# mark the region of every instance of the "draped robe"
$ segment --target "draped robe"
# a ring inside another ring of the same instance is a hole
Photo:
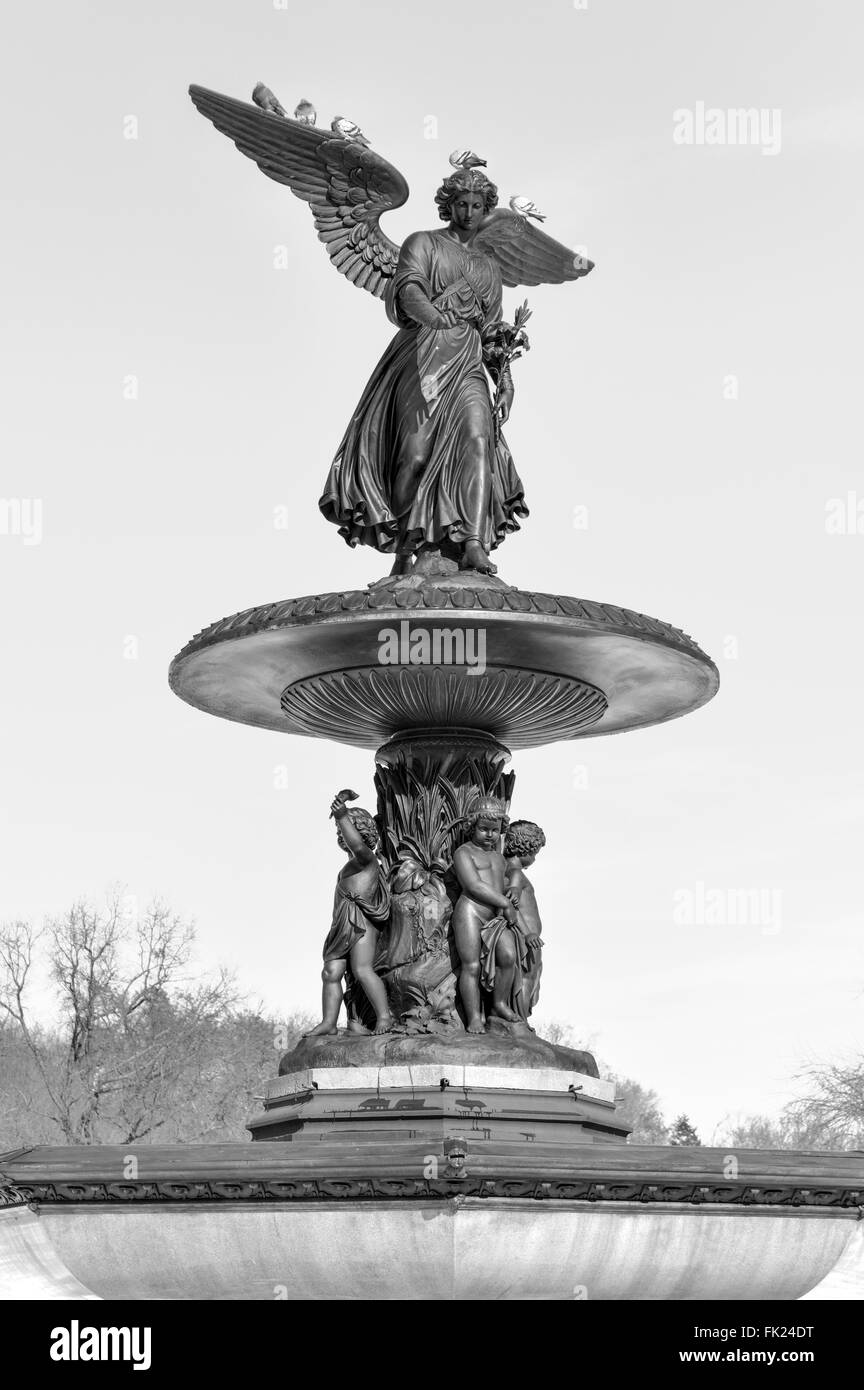
[[[504,437],[494,429],[489,385],[484,366],[484,352],[501,317],[501,275],[494,258],[463,244],[444,230],[412,234],[403,244],[396,273],[387,291],[387,315],[399,329],[371,376],[333,462],[318,506],[350,545],[365,544],[384,552],[413,552],[424,544],[459,543],[476,537],[487,551],[496,547],[527,513],[521,482]],[[400,293],[409,285],[417,285],[437,310],[456,312],[460,321],[452,328],[436,329],[418,324],[401,308]],[[482,466],[469,441],[478,434],[486,441]]]

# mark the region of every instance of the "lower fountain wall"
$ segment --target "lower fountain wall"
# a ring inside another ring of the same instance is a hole
[[[853,1287],[858,1266],[864,1294],[864,1255],[856,1212],[742,1209],[624,1207],[615,1203],[566,1207],[533,1200],[468,1199],[444,1202],[305,1204],[196,1203],[112,1208],[77,1204],[5,1211],[0,1229],[2,1297],[98,1297],[109,1299],[274,1300],[547,1300],[570,1301],[798,1299],[816,1286],[848,1252],[845,1279]]]

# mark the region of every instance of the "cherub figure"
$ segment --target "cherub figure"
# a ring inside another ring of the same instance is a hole
[[[466,1017],[466,1028],[469,1033],[478,1034],[485,1031],[481,1008],[481,987],[491,994],[490,1013],[510,1023],[525,1022],[521,1005],[522,985],[521,966],[524,953],[517,927],[518,890],[506,886],[504,857],[500,850],[501,837],[508,825],[504,805],[496,797],[481,797],[470,823],[471,838],[457,849],[453,857],[453,869],[461,888],[452,916],[453,932],[460,961],[459,990]]]
[[[323,956],[322,1021],[307,1036],[335,1034],[343,997],[342,980],[348,969],[354,982],[362,988],[374,1009],[376,1020],[374,1031],[378,1035],[390,1031],[394,1021],[389,1006],[385,987],[373,967],[381,926],[387,921],[390,911],[390,894],[383,868],[376,854],[379,837],[374,818],[365,809],[347,807],[345,797],[354,793],[341,793],[331,802],[330,813],[336,820],[338,846],[348,854],[348,861],[337,876],[332,925],[324,945]],[[354,1021],[354,1031],[365,1031]]]
[[[541,922],[533,886],[524,871],[534,863],[538,852],[547,842],[541,826],[526,820],[519,820],[511,823],[506,833],[504,849],[507,887],[520,895],[516,926],[523,936],[526,949],[526,957],[523,975],[523,1003],[526,1016],[530,1016],[538,1001],[542,961]]]

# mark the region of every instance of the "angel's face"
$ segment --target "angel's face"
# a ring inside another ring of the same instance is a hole
[[[454,226],[463,231],[473,231],[478,228],[485,214],[485,200],[479,192],[463,191],[458,193],[451,205],[451,221]]]

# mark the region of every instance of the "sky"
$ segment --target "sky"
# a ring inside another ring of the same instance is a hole
[[[702,711],[654,729],[517,753],[513,815],[540,821],[549,840],[533,873],[547,945],[539,1018],[567,1023],[613,1069],[657,1090],[670,1118],[685,1110],[707,1140],[732,1116],[776,1112],[800,1089],[803,1066],[860,1053],[864,982],[860,872],[862,775],[860,610],[864,525],[860,419],[864,110],[860,89],[861,9],[853,3],[548,0],[396,5],[226,0],[120,3],[18,7],[0,58],[8,144],[0,196],[4,231],[0,579],[3,609],[0,918],[40,920],[120,883],[134,906],[159,895],[196,924],[200,967],[230,966],[248,995],[279,1015],[315,1007],[338,855],[327,810],[337,788],[353,786],[374,806],[369,752],[229,724],[186,707],[167,688],[168,663],[192,634],[230,612],[279,599],[367,585],[389,567],[373,550],[350,551],[317,512],[317,498],[345,425],[391,332],[382,304],[333,273],[304,205],[246,161],[189,103],[190,81],[245,99],[263,79],[290,110],[300,97],[359,122],[377,150],[404,172],[413,195],[384,225],[392,238],[439,225],[432,200],[454,146],[483,153],[503,198],[525,193],[548,214],[547,231],[597,262],[587,281],[506,293],[505,310],[532,303],[532,352],[515,366],[516,398],[508,435],[532,515],[496,555],[503,579],[522,588],[624,604],[689,631],[720,667],[721,691]],[[733,144],[738,108],[760,116]],[[755,892],[740,925],[729,905]],[[273,525],[285,505],[295,516],[290,532]]]

